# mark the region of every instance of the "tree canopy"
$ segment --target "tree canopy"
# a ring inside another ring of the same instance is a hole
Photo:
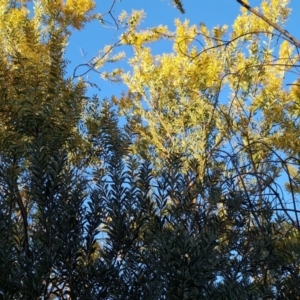
[[[300,298],[300,226],[299,215],[300,169],[299,114],[300,90],[298,68],[300,43],[286,31],[285,24],[291,12],[288,0],[263,0],[256,9],[247,1],[232,1],[242,7],[231,28],[226,25],[210,28],[202,23],[195,25],[176,19],[174,32],[164,25],[144,29],[141,22],[146,15],[141,11],[124,12],[118,17],[113,15],[113,7],[120,4],[113,0],[109,13],[122,32],[116,44],[107,46],[87,64],[88,72],[99,72],[107,82],[122,82],[126,88],[122,95],[109,95],[103,100],[97,96],[87,97],[91,83],[87,78],[67,75],[67,44],[73,32],[96,20],[105,25],[104,14],[95,13],[96,3],[90,0],[47,1],[0,0],[0,179],[0,299],[296,299]],[[174,46],[169,53],[153,54],[152,45],[162,40],[167,40]],[[125,71],[118,64],[124,54],[120,49],[131,49]],[[173,1],[180,13],[185,13],[183,1]],[[116,67],[111,71],[105,70],[107,62],[112,62]]]

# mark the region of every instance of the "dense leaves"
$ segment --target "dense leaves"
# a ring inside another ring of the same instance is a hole
[[[177,20],[174,34],[162,25],[145,31],[138,29],[143,12],[134,11],[130,16],[123,12],[117,22],[126,25],[118,45],[130,45],[134,51],[129,63],[132,71],[125,74],[119,69],[102,76],[126,83],[128,90],[122,97],[113,97],[111,101],[85,97],[87,86],[83,79],[67,78],[64,54],[71,27],[81,30],[86,22],[100,17],[91,13],[95,3],[87,0],[57,1],[36,1],[33,13],[29,14],[26,1],[0,1],[4,13],[0,17],[0,40],[3,45],[0,58],[0,299],[296,299],[300,298],[300,239],[297,198],[299,193],[299,147],[298,138],[299,86],[296,82],[285,88],[285,77],[290,70],[295,71],[298,58],[296,40],[285,35],[286,40],[279,45],[278,27],[280,34],[289,13],[288,1],[262,1],[260,9],[254,11],[247,3],[228,34],[226,25],[209,30],[204,24],[194,26]],[[174,45],[172,53],[154,55],[146,44],[167,37]],[[117,62],[121,55],[96,57],[88,67],[95,71],[107,61]],[[121,127],[117,113],[126,118],[126,124]],[[173,1],[177,8],[183,13],[182,1]],[[229,103],[223,99],[226,90],[230,90]],[[283,173],[287,179],[286,185],[281,184]],[[112,46],[106,46],[104,52],[111,53]]]
[[[212,187],[200,185],[191,189],[188,177],[180,172],[181,160],[178,156],[167,162],[160,175],[153,176],[151,162],[140,163],[129,157],[126,164],[116,152],[106,163],[104,176],[94,178],[96,186],[88,188],[76,173],[69,170],[65,155],[61,153],[46,154],[41,140],[31,150],[31,163],[29,169],[30,184],[27,188],[28,202],[33,206],[28,212],[28,224],[26,237],[17,205],[9,191],[8,169],[3,167],[1,171],[2,186],[8,186],[1,196],[1,224],[6,234],[1,235],[1,292],[4,299],[32,299],[57,297],[63,299],[153,299],[251,299],[263,296],[278,299],[298,297],[299,237],[298,230],[283,219],[275,218],[268,203],[250,206],[245,195],[232,190],[225,196],[218,192],[213,200],[202,197],[206,192],[213,194]],[[253,220],[252,211],[262,222],[257,226]]]

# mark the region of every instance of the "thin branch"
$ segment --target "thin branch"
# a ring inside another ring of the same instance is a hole
[[[120,45],[120,41],[118,41],[110,47],[106,52],[97,59],[96,60],[94,56],[88,63],[79,64],[78,67],[77,65],[73,72],[72,79],[73,79],[84,76],[85,75],[91,71],[94,70],[95,72],[95,68],[98,63],[103,59],[105,58],[105,56],[109,54],[116,46]],[[76,75],[76,71],[81,67],[88,67],[88,70],[84,72],[79,75]]]

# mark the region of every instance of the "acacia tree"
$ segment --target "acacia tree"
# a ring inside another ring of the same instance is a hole
[[[241,1],[237,2],[245,4],[234,23],[232,32],[228,32],[227,26],[215,27],[210,31],[203,23],[198,26],[190,26],[188,22],[175,21],[176,29],[174,33],[168,31],[167,27],[160,26],[145,30],[138,29],[143,14],[139,11],[129,16],[122,16],[130,27],[121,37],[122,42],[134,48],[134,55],[129,61],[133,71],[120,76],[128,88],[128,93],[119,99],[113,99],[118,106],[121,115],[125,115],[132,130],[138,134],[132,149],[144,157],[151,157],[159,168],[162,162],[173,153],[180,153],[186,157],[185,164],[187,170],[192,164],[194,175],[191,179],[191,185],[194,180],[204,182],[211,173],[235,179],[238,186],[247,193],[249,200],[262,202],[266,193],[274,205],[273,208],[284,212],[291,222],[299,226],[297,202],[298,137],[298,78],[286,87],[286,74],[297,73],[297,40],[284,31],[284,24],[289,15],[288,1],[262,1],[260,12]],[[147,43],[156,41],[163,38],[172,40],[174,52],[168,54],[152,55]],[[287,187],[291,192],[292,206],[287,204],[278,190],[278,179],[283,172],[287,174],[289,179]],[[224,95],[229,89],[230,95]],[[228,102],[223,97],[229,97]],[[279,43],[281,37],[283,42]]]

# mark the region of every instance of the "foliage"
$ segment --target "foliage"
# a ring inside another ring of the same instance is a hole
[[[120,76],[129,89],[121,98],[112,97],[121,115],[126,117],[130,130],[136,133],[136,139],[131,149],[143,158],[150,159],[159,170],[165,159],[176,153],[185,156],[183,167],[187,171],[192,165],[195,179],[204,183],[208,173],[226,174],[234,177],[241,190],[247,190],[256,201],[262,201],[265,195],[279,204],[276,208],[285,212],[289,219],[299,224],[298,215],[288,212],[288,204],[278,192],[278,179],[284,172],[289,179],[286,187],[291,191],[294,211],[297,205],[296,195],[298,178],[299,150],[298,140],[299,122],[298,78],[290,74],[297,74],[297,62],[299,57],[292,40],[285,39],[279,44],[280,34],[275,33],[277,27],[283,28],[289,14],[288,1],[275,1],[262,1],[259,15],[270,20],[274,27],[243,7],[232,27],[232,32],[228,32],[228,26],[218,26],[210,30],[202,23],[198,26],[190,25],[188,20],[183,22],[175,20],[176,32],[169,32],[168,28],[162,26],[145,30],[138,28],[144,14],[135,12],[127,18],[135,20],[121,37],[122,43],[133,47],[134,55],[128,60],[132,70]],[[147,44],[166,38],[173,44],[173,52],[154,55]],[[287,83],[287,78],[296,80],[292,83]]]
[[[64,53],[72,29],[81,29],[90,20],[103,18],[93,13],[94,3],[88,0],[36,1],[33,13],[28,8],[33,2],[0,0],[1,9],[0,22],[1,59],[0,72],[0,259],[0,299],[299,299],[300,236],[297,201],[299,190],[299,167],[298,118],[299,86],[297,81],[285,88],[287,73],[296,69],[298,59],[296,39],[287,37],[280,45],[276,27],[282,29],[289,13],[288,1],[263,1],[257,14],[244,5],[229,34],[227,25],[210,30],[203,24],[191,26],[188,21],[175,20],[176,30],[171,33],[165,25],[143,31],[138,28],[144,14],[135,10],[130,16],[123,12],[118,21],[126,26],[118,44],[133,47],[134,56],[128,61],[132,71],[125,74],[119,69],[101,74],[106,78],[126,83],[128,90],[123,96],[101,101],[97,96],[86,98],[87,85],[82,78],[67,78],[65,73],[67,64]],[[114,46],[108,46],[87,65],[92,70],[98,70],[106,62],[116,62],[124,54],[110,55]],[[173,52],[154,56],[146,43],[158,41],[163,37],[173,43]],[[287,174],[286,190],[291,194],[292,205],[286,202],[286,194],[280,192],[280,175]],[[126,118],[126,124],[121,128],[117,112]],[[173,1],[177,8],[183,13],[182,1]],[[230,93],[228,102],[223,99],[229,89]]]
[[[183,6],[182,2],[179,0],[173,0],[173,2],[176,8],[182,13],[184,13],[185,12]]]

